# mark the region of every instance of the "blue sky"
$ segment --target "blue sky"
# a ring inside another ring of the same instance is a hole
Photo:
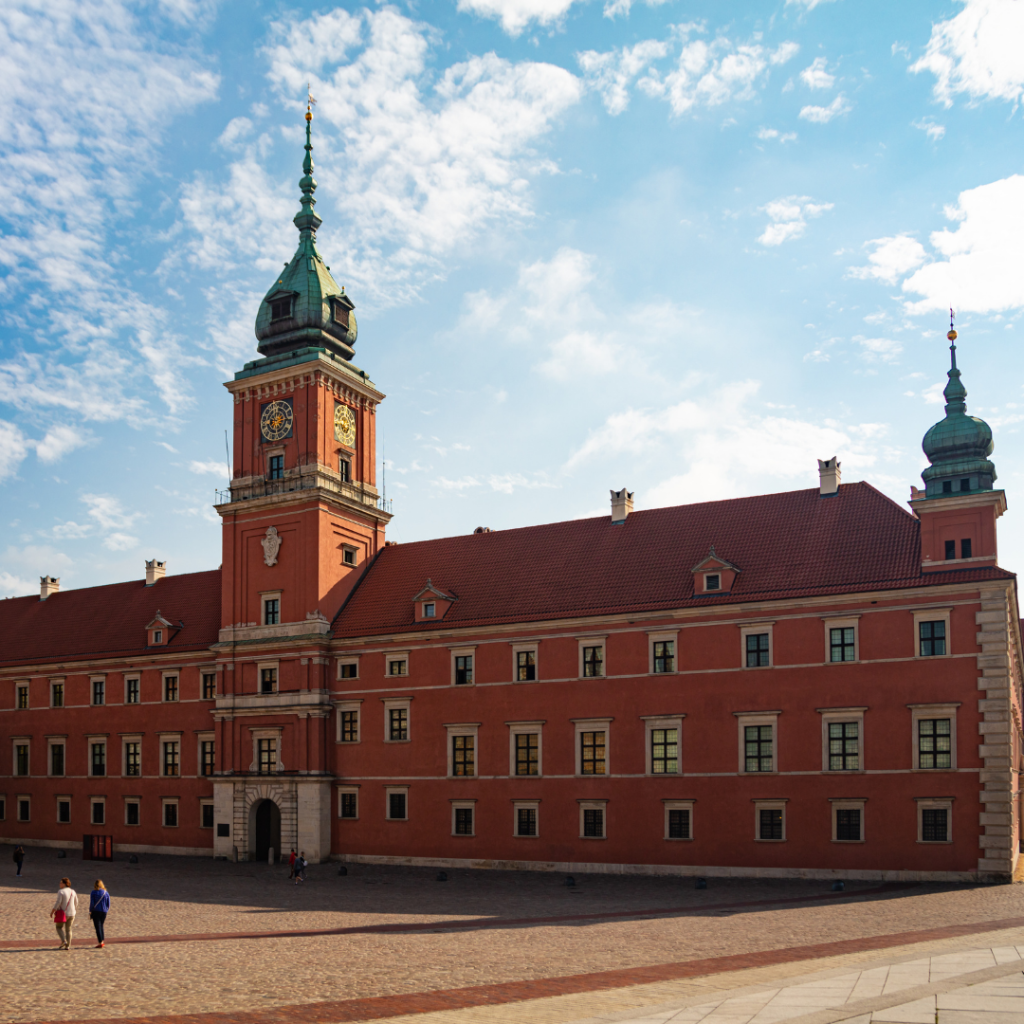
[[[232,407],[222,383],[256,353],[253,326],[258,302],[295,248],[305,87],[312,82],[320,250],[358,307],[357,362],[388,396],[378,416],[395,516],[388,537],[403,541],[607,513],[609,488],[629,486],[639,508],[817,486],[816,459],[839,454],[846,482],[865,478],[902,503],[925,465],[919,439],[942,412],[948,305],[956,308],[969,410],[993,424],[997,468],[1011,508],[1000,524],[1003,565],[1024,566],[1016,503],[1024,456],[1023,325],[1024,150],[1021,145],[1024,4],[1010,0],[748,0],[443,0],[366,6],[217,0],[9,0],[0,9],[0,478],[3,495],[0,594],[34,593],[44,572],[71,588],[143,576],[143,558],[167,558],[170,573],[209,569],[221,561],[214,489],[225,485],[224,438]]]

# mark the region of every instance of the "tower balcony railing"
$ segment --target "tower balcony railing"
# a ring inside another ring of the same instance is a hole
[[[392,514],[392,500],[376,494],[375,489],[365,487],[361,484],[342,481],[338,475],[321,466],[317,467],[299,467],[298,471],[292,470],[281,479],[268,479],[264,477],[239,478],[233,481],[229,489],[215,489],[216,504],[234,503],[306,490],[321,489],[334,492],[363,505],[369,505],[389,514]]]

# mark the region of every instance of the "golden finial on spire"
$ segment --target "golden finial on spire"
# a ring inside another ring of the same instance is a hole
[[[950,308],[950,329],[947,335],[947,339],[954,343],[958,336],[958,335],[954,327],[954,312],[952,308]]]
[[[317,104],[317,100],[311,95],[311,83],[307,81],[307,111],[305,117],[306,121],[308,122],[312,120],[312,106]]]

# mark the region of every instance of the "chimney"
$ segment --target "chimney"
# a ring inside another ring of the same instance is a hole
[[[59,592],[60,586],[60,578],[45,576],[40,577],[40,600],[45,600],[52,594]]]
[[[166,561],[161,561],[154,559],[145,561],[146,573],[146,585],[151,586],[164,577],[166,573]]]
[[[611,520],[612,524],[621,525],[626,521],[628,515],[633,509],[633,502],[634,492],[629,492],[625,487],[619,491],[611,490]]]
[[[841,477],[841,465],[835,455],[831,459],[823,461],[818,459],[820,487],[820,496],[824,497],[833,496],[838,493]]]

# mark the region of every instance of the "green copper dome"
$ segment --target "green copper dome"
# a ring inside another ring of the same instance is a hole
[[[948,336],[951,342],[951,368],[948,372],[949,381],[943,393],[946,400],[945,418],[930,428],[923,439],[922,447],[931,464],[922,474],[927,498],[941,497],[956,493],[992,490],[996,475],[995,466],[988,459],[994,448],[991,427],[979,418],[967,415],[965,401],[967,393],[960,379],[960,373],[956,364],[956,331],[951,328]]]
[[[265,356],[282,355],[310,349],[325,349],[346,360],[352,360],[357,333],[354,305],[334,280],[316,246],[316,232],[323,220],[315,212],[314,194],[317,184],[312,176],[311,114],[307,109],[305,154],[300,188],[302,192],[301,209],[294,219],[300,238],[297,250],[261,303],[255,325],[258,349]]]

